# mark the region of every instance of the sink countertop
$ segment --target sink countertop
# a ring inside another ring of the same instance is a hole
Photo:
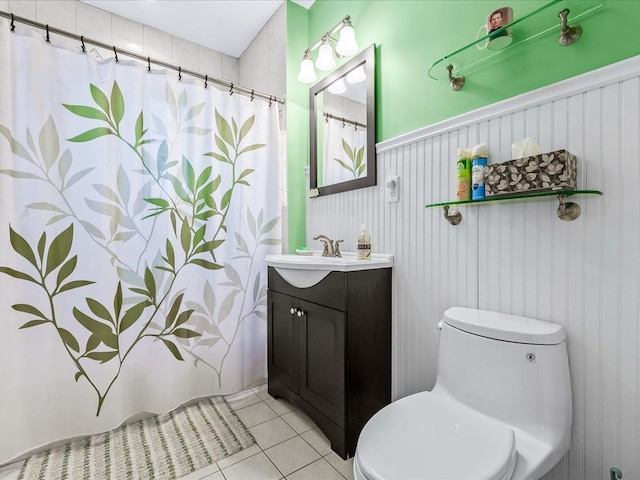
[[[330,271],[351,271],[368,270],[382,268],[389,268],[393,266],[393,255],[389,254],[372,254],[371,260],[356,260],[356,252],[342,252],[343,257],[322,257],[320,251],[314,251],[312,255],[284,254],[274,254],[266,256],[267,265],[281,269],[311,270]]]

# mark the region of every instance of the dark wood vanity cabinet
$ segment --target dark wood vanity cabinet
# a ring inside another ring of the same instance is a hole
[[[333,450],[345,459],[354,455],[358,436],[368,419],[391,400],[391,268],[345,272],[331,272],[317,284],[307,288],[298,288],[288,283],[275,268],[268,267],[268,391],[273,396],[283,398],[302,409],[319,427],[329,439]]]

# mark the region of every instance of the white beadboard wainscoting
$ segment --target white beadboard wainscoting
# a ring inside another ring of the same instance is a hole
[[[343,250],[354,251],[359,223],[366,223],[372,236],[373,252],[394,254],[393,297],[393,399],[434,386],[439,338],[436,326],[446,308],[459,305],[533,317],[563,325],[567,335],[573,395],[573,429],[571,451],[543,480],[609,480],[609,467],[618,466],[627,479],[640,479],[640,328],[640,57],[636,57],[457,117],[378,144],[378,186],[307,200],[307,245],[317,249],[320,245],[311,238],[320,233],[345,241]],[[425,204],[454,199],[456,149],[484,142],[488,144],[490,163],[511,160],[511,144],[527,136],[535,140],[545,152],[565,148],[577,156],[578,188],[602,190],[603,196],[576,197],[583,214],[574,222],[563,222],[556,216],[556,199],[459,207],[464,219],[457,227],[446,222],[441,208],[424,209]],[[399,175],[399,203],[385,202],[385,179],[390,173]]]

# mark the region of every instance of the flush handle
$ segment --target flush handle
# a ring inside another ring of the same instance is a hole
[[[436,327],[438,330],[442,330],[443,326],[443,322],[442,321],[443,320],[439,321]]]

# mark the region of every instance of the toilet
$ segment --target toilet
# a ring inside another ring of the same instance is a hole
[[[438,326],[441,331],[436,383],[432,391],[413,394],[396,401],[377,412],[365,425],[358,440],[354,461],[354,478],[360,480],[537,480],[552,468],[567,452],[570,444],[572,412],[570,380],[564,330],[559,325],[524,317],[470,308],[452,307],[447,310]]]

